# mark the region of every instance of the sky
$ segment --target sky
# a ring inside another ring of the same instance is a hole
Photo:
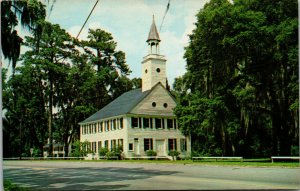
[[[184,53],[184,49],[188,44],[189,40],[188,36],[195,27],[196,17],[197,12],[201,9],[208,0],[170,0],[170,6],[160,31],[160,26],[169,0],[99,0],[99,1],[81,33],[78,39],[86,39],[89,28],[95,29],[100,28],[112,34],[113,38],[117,43],[117,50],[125,51],[127,64],[132,72],[128,78],[141,77],[141,62],[143,57],[147,55],[148,48],[146,42],[152,21],[153,14],[157,28],[161,39],[160,46],[160,54],[165,55],[167,59],[167,77],[170,84],[173,84],[175,78],[183,75],[186,71],[185,67],[186,63],[183,57]],[[95,4],[96,0],[56,0],[54,4],[54,0],[46,1],[43,2],[47,5],[47,20],[54,24],[58,24],[73,36],[76,37],[87,17]],[[52,13],[49,12],[53,3]]]

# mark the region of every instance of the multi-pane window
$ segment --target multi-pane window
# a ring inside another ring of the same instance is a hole
[[[102,147],[102,142],[100,141],[98,141],[98,153]]]
[[[169,129],[173,128],[173,119],[167,119],[167,128]]]
[[[151,150],[153,150],[153,139],[151,138],[145,138],[144,141],[144,151]]]
[[[122,151],[123,149],[123,139],[118,139],[118,146],[121,147]]]
[[[110,129],[110,121],[109,120],[105,122],[105,131],[109,131]]]
[[[148,118],[143,118],[143,128],[149,128],[150,126],[150,119]]]
[[[173,150],[177,150],[177,146],[176,139],[168,139],[168,147],[169,151]]]
[[[139,128],[143,127],[142,126],[142,118],[139,118]]]
[[[95,153],[96,153],[96,142],[92,142],[92,152]]]
[[[116,130],[117,127],[116,120],[115,118],[113,121],[113,130]]]
[[[101,131],[101,129],[100,122],[97,122],[97,132],[100,133]]]
[[[183,152],[187,151],[187,144],[186,139],[180,139],[180,148],[181,152]]]
[[[97,133],[97,124],[95,122],[93,126],[94,126],[94,132],[92,133]]]
[[[103,122],[100,122],[99,125],[99,132],[103,132]]]
[[[119,128],[122,129],[123,129],[123,118],[120,118],[119,124]]]
[[[155,127],[158,128],[162,128],[162,119],[160,118],[155,118]]]
[[[153,118],[151,118],[149,119],[150,125],[151,130],[153,127]]]
[[[131,124],[132,128],[138,127],[138,118],[132,117],[131,120]]]
[[[108,140],[105,140],[104,145],[104,147],[108,149]]]
[[[116,140],[114,139],[112,140],[111,141],[111,149],[115,149],[116,147]]]
[[[86,146],[88,152],[90,152],[91,148],[91,144],[93,143],[89,142],[88,142]]]

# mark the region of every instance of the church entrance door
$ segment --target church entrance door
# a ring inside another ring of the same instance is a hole
[[[163,140],[156,140],[156,146],[157,152],[157,156],[165,156],[165,141]]]
[[[135,155],[140,155],[139,144],[139,142],[137,138],[135,138],[134,143],[134,151]]]

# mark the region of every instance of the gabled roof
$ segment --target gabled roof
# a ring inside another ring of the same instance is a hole
[[[124,93],[113,101],[111,102],[103,108],[80,123],[85,123],[95,121],[97,120],[106,118],[120,115],[128,113],[143,99],[152,91],[150,90],[142,92],[141,88],[129,91],[125,93]]]
[[[150,41],[151,40],[155,40],[160,41],[159,35],[155,24],[154,17],[153,15],[153,20],[150,30],[147,41],[146,42]]]

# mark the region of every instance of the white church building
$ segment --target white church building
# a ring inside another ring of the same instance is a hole
[[[149,50],[147,55],[142,59],[142,88],[129,91],[123,94],[94,114],[83,121],[79,123],[80,127],[80,142],[86,141],[90,142],[92,152],[95,153],[95,158],[97,158],[100,148],[104,147],[110,150],[120,145],[123,149],[124,157],[133,157],[146,156],[146,150],[154,150],[158,156],[168,156],[169,151],[174,150],[180,152],[181,158],[191,154],[191,140],[189,136],[185,136],[181,133],[175,116],[173,110],[176,105],[175,99],[166,88],[166,56],[160,55],[159,48],[160,39],[157,30],[154,19],[153,20],[147,40]]]

